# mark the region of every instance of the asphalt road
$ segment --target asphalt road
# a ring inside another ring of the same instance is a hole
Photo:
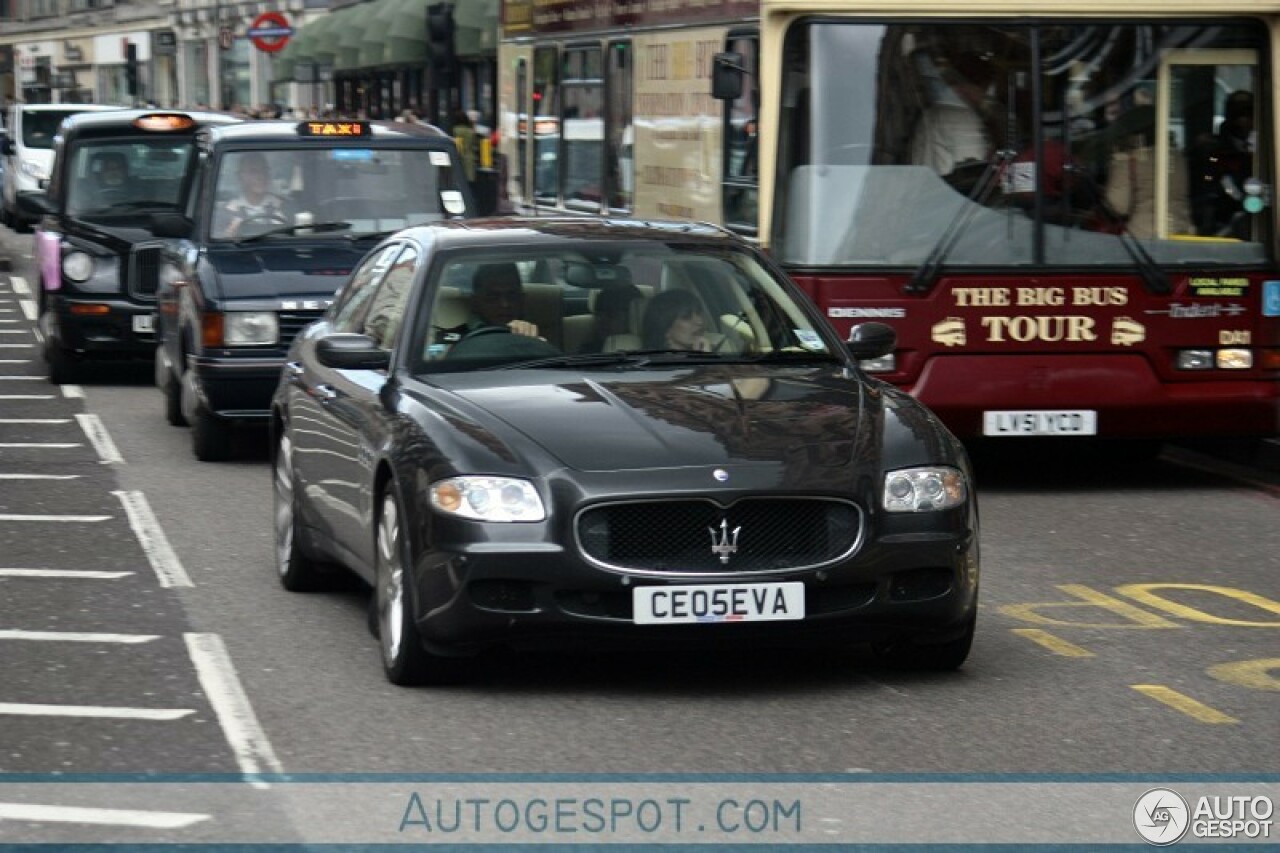
[[[23,841],[111,840],[101,825],[47,816],[79,805],[205,817],[165,828],[121,823],[147,840],[198,839],[220,799],[158,788],[153,796],[58,786],[10,797],[5,782],[67,774],[162,774],[847,774],[1256,774],[1280,768],[1277,633],[1280,610],[1280,479],[1265,471],[1175,450],[1148,464],[985,449],[977,458],[983,528],[982,606],[974,652],[961,672],[943,675],[903,674],[877,668],[861,650],[687,657],[645,654],[497,655],[477,662],[474,680],[460,687],[407,690],[386,683],[366,623],[367,591],[356,584],[335,592],[297,596],[282,590],[273,574],[270,479],[263,432],[241,432],[233,463],[196,463],[187,430],[168,426],[147,366],[96,370],[79,387],[47,385],[24,293],[32,282],[28,238],[2,233],[14,259],[12,275],[0,274],[0,687],[0,820]],[[285,833],[311,819],[282,795],[245,824]]]

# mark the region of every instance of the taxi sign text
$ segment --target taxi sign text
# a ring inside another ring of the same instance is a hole
[[[299,135],[306,136],[335,137],[346,137],[350,138],[370,136],[370,125],[366,122],[334,122],[312,121],[301,123],[298,127]]]

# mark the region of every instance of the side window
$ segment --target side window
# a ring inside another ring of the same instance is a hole
[[[757,87],[758,73],[759,39],[757,35],[730,35],[727,47],[728,51],[738,54],[747,73],[743,75],[743,88],[740,98],[726,104],[724,135],[725,145],[724,168],[724,222],[737,231],[752,234],[756,233],[758,206],[758,134],[759,91]]]
[[[347,285],[343,288],[331,310],[332,325],[335,332],[360,332],[371,298],[375,292],[377,284],[389,267],[393,259],[402,248],[402,244],[393,244],[369,256],[357,267]]]
[[[559,90],[557,48],[538,48],[534,55],[534,110],[533,133],[534,142],[533,161],[535,202],[545,204],[556,204],[559,179]]]
[[[604,92],[601,49],[597,46],[567,49],[563,55],[562,93],[564,106],[562,124],[562,196],[566,205],[584,210],[599,211],[604,200],[602,189],[604,168],[603,157]]]
[[[407,246],[396,258],[374,293],[362,330],[382,349],[391,350],[402,322],[407,301],[412,285],[419,255],[417,247]]]

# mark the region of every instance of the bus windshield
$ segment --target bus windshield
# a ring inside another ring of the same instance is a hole
[[[1260,24],[1133,23],[1127,24],[882,24],[825,20],[800,22],[786,34],[778,152],[779,173],[773,244],[782,263],[803,266],[916,267],[942,261],[949,267],[1038,266],[1130,266],[1137,261],[1167,266],[1255,265],[1266,260],[1273,230],[1271,176],[1255,153],[1272,150],[1261,69],[1268,35]]]

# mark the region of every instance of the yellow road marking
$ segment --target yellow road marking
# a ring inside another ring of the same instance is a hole
[[[1012,629],[1013,633],[1024,637],[1040,645],[1058,655],[1072,657],[1090,657],[1095,656],[1093,652],[1062,639],[1046,631],[1038,629]]]
[[[1232,724],[1240,721],[1177,691],[1161,685],[1130,685],[1136,690],[1152,698],[1201,722],[1211,724]]]
[[[1213,678],[1247,688],[1280,691],[1280,677],[1271,673],[1272,670],[1280,670],[1280,658],[1250,660],[1220,664],[1209,667],[1207,673]]]

